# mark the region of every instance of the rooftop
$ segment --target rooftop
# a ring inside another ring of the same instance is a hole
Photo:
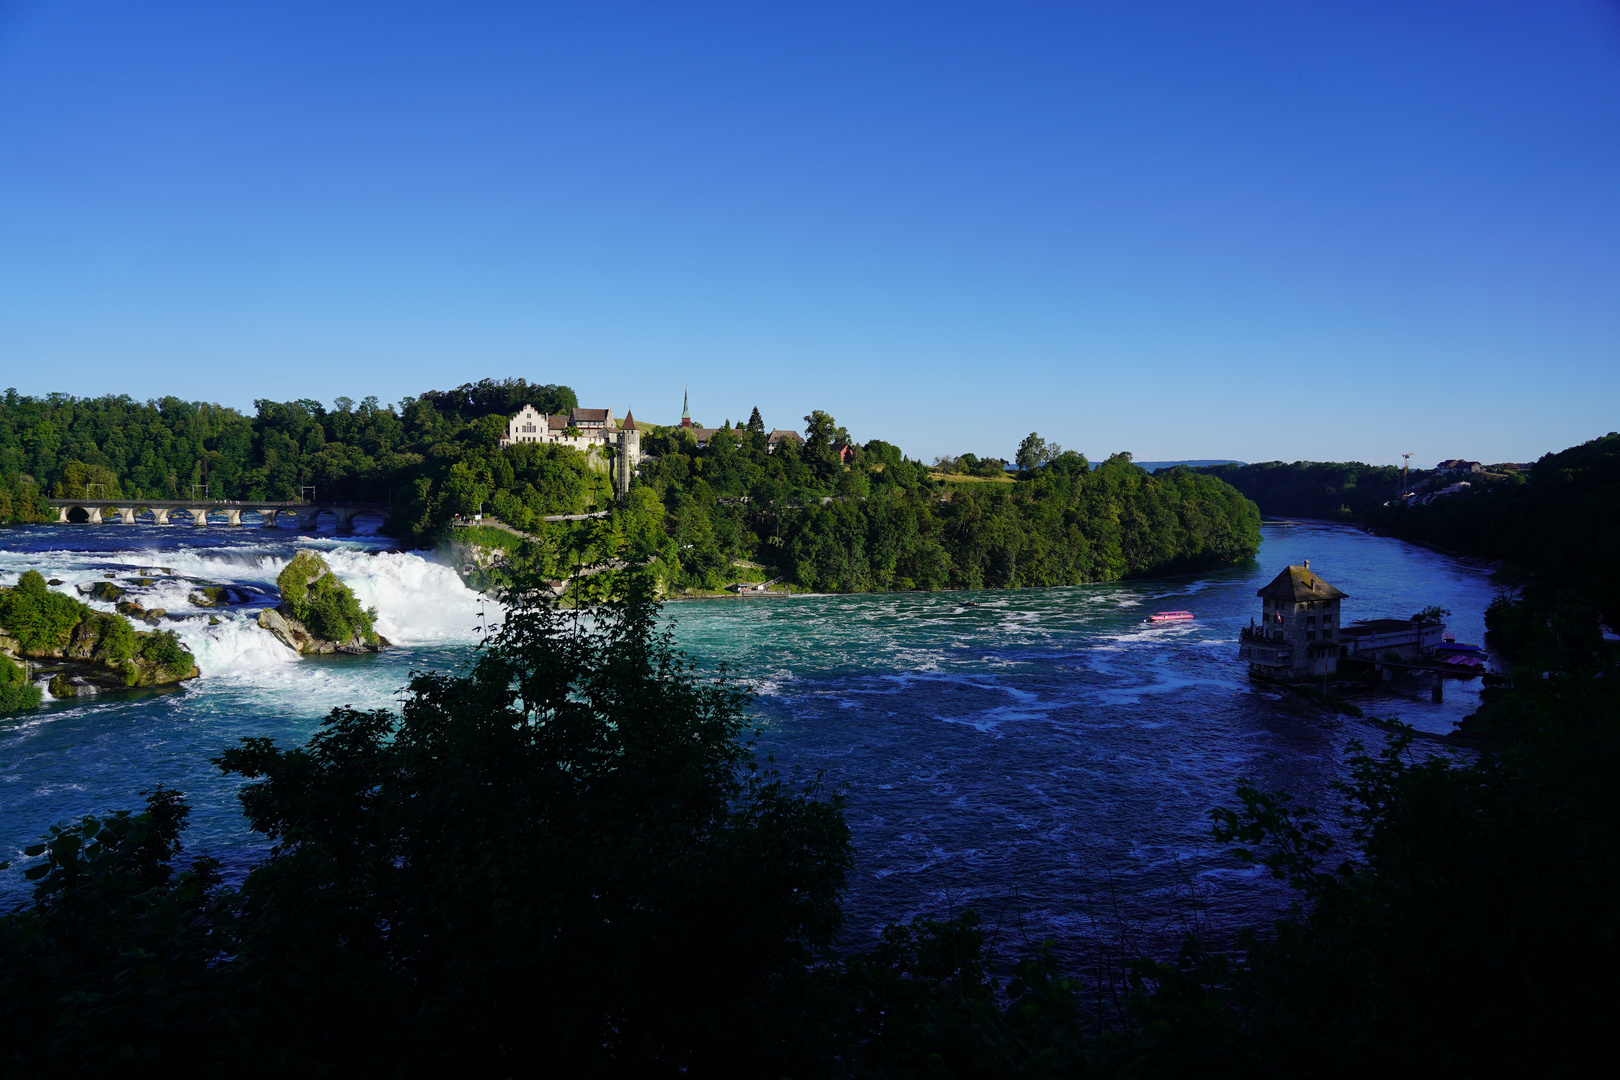
[[[1409,620],[1383,618],[1385,619],[1359,620],[1352,624],[1341,628],[1341,637],[1353,637],[1412,630],[1418,625]]]
[[[1256,595],[1262,598],[1295,602],[1332,600],[1346,598],[1347,594],[1339,590],[1311,571],[1308,562],[1302,566],[1288,566],[1268,585],[1257,591]]]

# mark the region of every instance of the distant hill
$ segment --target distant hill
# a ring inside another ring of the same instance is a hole
[[[1172,468],[1177,466],[1202,467],[1221,465],[1243,465],[1247,463],[1230,459],[1188,459],[1186,460],[1154,461],[1135,461],[1134,463],[1152,473],[1158,470]]]

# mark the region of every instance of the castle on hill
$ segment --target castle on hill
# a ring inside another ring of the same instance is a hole
[[[621,497],[628,493],[630,480],[643,458],[640,447],[640,426],[628,409],[622,422],[615,419],[610,409],[574,408],[567,414],[546,415],[530,405],[526,405],[508,420],[506,433],[498,442],[503,447],[524,443],[566,446],[584,453],[594,462],[611,461],[615,491]]]
[[[546,415],[527,404],[509,419],[506,432],[498,442],[502,448],[523,442],[566,446],[584,452],[625,458],[624,489],[628,491],[628,478],[643,459],[640,447],[640,433],[655,425],[635,421],[632,409],[627,411],[622,421],[615,418],[611,409],[573,408],[566,414]],[[691,418],[688,397],[683,391],[683,409],[678,427],[692,432],[699,448],[706,446],[720,429],[695,426]],[[803,445],[803,436],[791,429],[776,429],[766,435],[766,452],[773,452],[786,440]]]

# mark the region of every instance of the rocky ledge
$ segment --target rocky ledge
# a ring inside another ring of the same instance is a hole
[[[258,624],[300,655],[373,652],[386,648],[391,644],[374,630],[375,610],[362,608],[352,591],[340,582],[318,554],[306,551],[298,554],[278,577],[281,601],[277,608],[260,611]]]
[[[287,646],[302,655],[315,655],[339,652],[354,653],[377,651],[387,648],[391,644],[382,635],[373,633],[369,641],[359,634],[343,641],[335,641],[321,637],[302,621],[279,607],[261,610],[257,619],[258,625],[270,632]]]
[[[70,697],[85,693],[174,685],[200,674],[194,659],[170,630],[136,631],[126,617],[96,611],[65,594],[50,590],[42,576],[29,570],[14,588],[0,589],[0,652],[25,667],[29,683],[47,681],[53,697]]]

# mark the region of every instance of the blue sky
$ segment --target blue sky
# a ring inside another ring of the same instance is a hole
[[[698,4],[0,3],[0,384],[32,393],[179,395],[251,409],[254,398],[399,397],[487,376],[568,382],[587,403],[673,421],[687,383],[699,421],[739,420],[756,404],[773,427],[824,407],[862,439],[883,437],[922,457],[966,451],[1007,457],[1029,430],[1093,456],[1399,460],[1526,460],[1620,426],[1620,5],[1605,3]]]

